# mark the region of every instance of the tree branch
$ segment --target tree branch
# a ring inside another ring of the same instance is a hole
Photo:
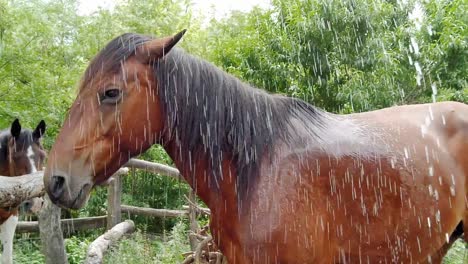
[[[44,172],[40,171],[35,173],[21,176],[10,177],[4,176],[0,176],[0,208],[11,208],[19,206],[23,201],[36,197],[43,196],[45,192],[44,188],[43,179],[43,173]]]

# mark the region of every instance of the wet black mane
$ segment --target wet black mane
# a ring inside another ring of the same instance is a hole
[[[218,188],[218,182],[222,180],[221,163],[226,152],[231,155],[237,171],[237,192],[239,196],[238,202],[242,202],[249,195],[249,190],[255,182],[261,162],[265,156],[269,158],[277,141],[287,144],[297,137],[291,123],[291,117],[307,124],[313,135],[321,125],[322,112],[310,105],[298,99],[269,94],[262,90],[257,89],[222,71],[210,63],[192,56],[179,49],[173,49],[165,59],[157,62],[155,66],[156,75],[158,80],[159,93],[163,103],[169,131],[180,144],[185,152],[181,153],[183,160],[193,160],[189,153],[196,156],[203,152],[210,160],[214,183],[212,187]]]
[[[296,131],[291,123],[293,118],[305,125],[315,137],[322,124],[323,112],[298,99],[269,94],[253,87],[222,71],[210,63],[190,55],[175,47],[170,53],[153,65],[158,82],[159,94],[167,120],[166,130],[182,149],[181,158],[187,162],[201,155],[209,159],[213,174],[209,181],[212,189],[218,189],[219,183],[224,177],[221,172],[221,163],[224,155],[229,154],[237,170],[237,185],[238,201],[241,202],[248,197],[249,189],[256,180],[261,161],[272,153],[276,142],[282,142],[287,144],[297,137]],[[125,34],[109,42],[107,46],[92,62],[85,74],[86,83],[97,70],[114,71],[119,69],[121,61],[133,55],[136,47],[152,39],[146,36],[135,34]]]

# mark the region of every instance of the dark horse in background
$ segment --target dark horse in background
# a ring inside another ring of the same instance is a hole
[[[468,164],[468,105],[454,102],[401,106],[360,114],[338,115],[325,112],[297,99],[270,94],[250,86],[210,64],[173,47],[182,38],[183,32],[174,36],[158,39],[136,34],[125,34],[111,41],[91,62],[82,79],[78,95],[50,153],[44,179],[47,192],[54,203],[67,208],[79,208],[85,205],[93,186],[104,183],[119,167],[154,144],[162,144],[185,179],[212,211],[210,224],[213,237],[230,263],[408,263],[439,262],[455,239],[463,235],[463,224],[468,218],[466,205]]]
[[[19,176],[36,172],[38,169],[41,170],[46,157],[46,153],[41,145],[41,141],[46,129],[46,125],[44,121],[40,122],[34,131],[27,129],[22,129],[19,120],[17,119],[12,122],[11,128],[0,131],[0,176]],[[9,264],[13,263],[13,242],[16,226],[18,222],[18,212],[19,208],[0,208],[0,237],[3,247],[3,251],[1,260],[1,264]],[[42,198],[35,198],[22,203],[26,207],[26,211],[36,211],[42,207]]]

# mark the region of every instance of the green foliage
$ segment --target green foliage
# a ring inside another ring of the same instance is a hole
[[[452,247],[444,258],[442,263],[445,264],[456,264],[467,263],[468,261],[468,243],[463,241],[464,240],[459,239],[454,243]]]
[[[45,259],[40,250],[41,246],[41,242],[39,238],[30,238],[26,239],[19,239],[15,241],[14,248],[14,263],[40,264],[45,263]]]
[[[182,253],[189,251],[190,247],[188,243],[188,231],[187,225],[182,222],[178,222],[171,231],[170,235],[169,240],[163,243],[157,244],[159,253],[157,257],[156,262],[163,263],[181,263],[183,260]]]
[[[70,103],[73,96],[72,90],[79,77],[83,64],[77,64],[74,58],[79,55],[79,50],[71,50],[67,44],[74,39],[72,28],[80,23],[80,19],[75,13],[76,5],[73,1],[55,2],[34,0],[32,1],[4,1],[1,23],[0,46],[0,127],[9,126],[14,117],[19,117],[24,125],[31,127],[37,124],[40,119],[45,119],[49,125],[50,131],[54,134],[62,120],[64,114]]]
[[[108,189],[105,187],[96,187],[92,192],[91,197],[86,207],[83,208],[78,211],[75,211],[72,213],[73,217],[82,217],[97,216],[106,215],[107,213],[107,197]]]
[[[137,232],[129,237],[121,241],[117,247],[113,249],[110,253],[106,255],[105,259],[105,263],[129,263],[140,264],[155,263],[154,259],[156,254],[155,244],[159,242],[150,241],[146,236],[146,234],[139,232]]]
[[[83,237],[73,236],[65,240],[65,245],[67,253],[69,263],[72,264],[78,264],[83,263],[84,259],[85,261],[86,253],[90,243],[96,239],[99,235],[98,234],[94,234],[94,235]]]
[[[14,246],[14,263],[23,264],[40,264],[45,263],[45,259],[41,252],[41,242],[39,237],[30,237],[16,240]],[[69,262],[71,264],[79,264],[83,263],[89,244],[94,240],[100,235],[98,232],[90,232],[86,233],[83,233],[79,236],[74,236],[66,239],[65,244]]]
[[[199,19],[194,17],[188,7],[188,0],[151,0],[119,2],[114,10],[100,10],[88,16],[78,16],[76,0],[51,1],[41,0],[24,1],[0,0],[0,127],[7,127],[13,118],[20,117],[25,125],[32,127],[42,118],[50,125],[45,145],[50,146],[75,96],[75,88],[89,60],[112,38],[124,32],[136,32],[159,36],[172,34],[183,28],[190,28],[181,44],[191,52],[209,59],[229,72],[259,87],[270,91],[302,98],[330,111],[339,112],[365,111],[397,104],[433,101],[432,94],[437,91],[436,99],[466,101],[467,77],[467,31],[466,0],[431,0],[421,2],[423,17],[419,27],[409,17],[419,2],[413,1],[376,1],[274,0],[270,10],[255,9],[248,13],[235,12],[221,21],[212,20],[207,28],[203,28]],[[421,70],[418,85],[416,63]]]
[[[19,117],[25,127],[31,127],[37,124],[41,119],[45,119],[48,125],[45,146],[50,147],[76,95],[76,87],[88,63],[98,51],[113,38],[126,32],[132,32],[162,36],[173,34],[191,25],[198,28],[196,20],[192,19],[185,0],[168,1],[136,0],[120,3],[113,11],[101,10],[89,16],[79,16],[77,12],[78,0],[53,1],[43,0],[20,1],[16,0],[0,0],[0,128],[8,127],[15,117]]]
[[[128,239],[123,240],[118,246],[118,247],[106,256],[105,263],[132,263],[136,264],[157,263],[171,264],[180,263],[183,261],[182,253],[189,251],[190,249],[187,238],[187,225],[180,221],[175,225],[166,241],[162,241],[149,238],[147,234],[138,232]]]
[[[337,112],[358,112],[400,104],[432,101],[433,86],[440,89],[440,93],[451,94],[450,100],[466,100],[455,95],[466,89],[467,65],[466,30],[466,1],[426,1],[423,7],[423,21],[420,29],[408,16],[416,7],[416,2],[403,3],[398,1],[345,1],[303,0],[281,1],[273,1],[273,8],[267,11],[256,9],[249,13],[235,13],[221,22],[212,24],[208,30],[214,33],[208,36],[212,51],[210,58],[226,70],[261,88],[301,98],[327,110]],[[421,82],[417,81],[419,65]]]

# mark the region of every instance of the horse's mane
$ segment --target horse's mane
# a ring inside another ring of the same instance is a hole
[[[224,155],[229,154],[236,169],[238,201],[242,202],[248,195],[251,184],[255,182],[263,158],[269,156],[277,142],[289,143],[299,136],[291,125],[292,119],[301,122],[313,136],[317,137],[318,131],[322,125],[323,112],[298,99],[269,94],[264,91],[253,87],[222,71],[208,62],[190,55],[179,48],[175,48],[162,59],[155,62],[153,66],[156,74],[163,110],[167,118],[167,131],[182,149],[181,158],[187,161],[204,154],[210,161],[210,168],[213,174],[209,182],[211,188],[216,189],[223,178],[221,164]],[[86,71],[82,84],[83,88],[98,71],[106,72],[119,70],[122,61],[133,55],[137,46],[151,40],[148,36],[127,33],[113,40],[95,57]]]
[[[270,157],[276,142],[289,143],[298,137],[297,131],[291,127],[292,118],[304,123],[314,137],[321,125],[323,112],[300,100],[283,96],[269,94],[262,90],[255,88],[224,72],[208,62],[197,58],[186,53],[182,50],[175,48],[164,59],[156,62],[155,70],[158,81],[159,93],[167,119],[169,133],[175,137],[186,152],[182,153],[184,160],[189,160],[189,153],[194,156],[202,154],[208,155],[213,174],[214,188],[218,187],[217,183],[223,179],[221,164],[224,154],[229,154],[233,159],[237,173],[237,191],[240,203],[247,196],[264,157]]]

